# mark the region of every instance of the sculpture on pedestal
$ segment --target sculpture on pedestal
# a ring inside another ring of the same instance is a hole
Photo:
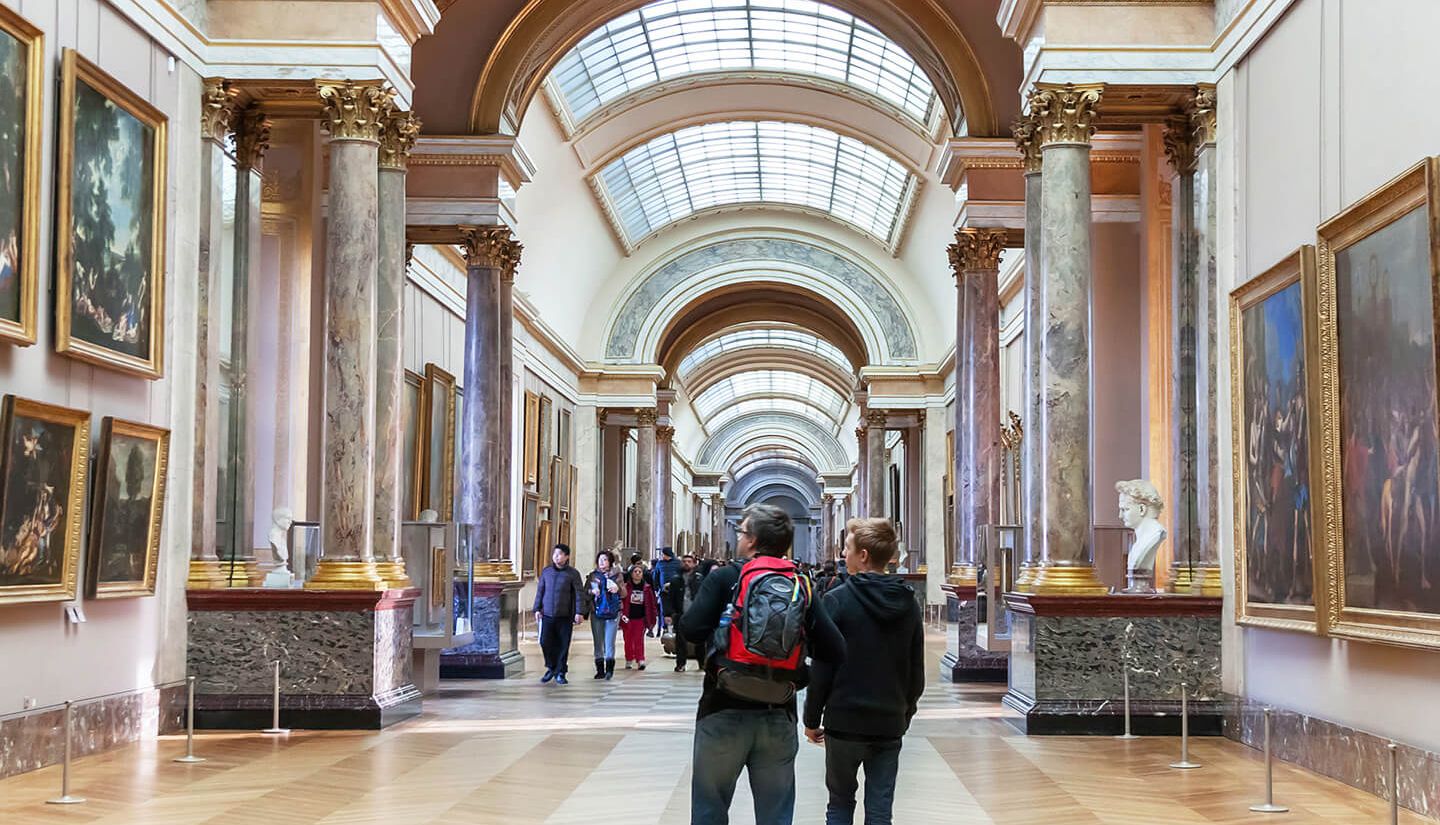
[[[289,568],[290,555],[289,550],[289,533],[294,521],[292,511],[284,506],[274,509],[272,516],[272,525],[268,533],[268,540],[274,556],[275,567],[266,575],[264,586],[268,588],[288,588],[292,586],[293,576]]]
[[[1115,488],[1119,498],[1119,514],[1124,525],[1134,531],[1135,539],[1127,557],[1128,583],[1127,592],[1153,592],[1155,556],[1159,546],[1166,537],[1166,530],[1157,519],[1163,509],[1163,501],[1156,487],[1147,480],[1137,479],[1117,482]]]

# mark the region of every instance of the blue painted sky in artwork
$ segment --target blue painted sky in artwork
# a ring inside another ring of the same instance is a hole
[[[1297,282],[1267,297],[1262,305],[1265,334],[1266,373],[1269,383],[1268,391],[1271,409],[1288,401],[1298,386],[1302,364],[1303,332],[1301,285]]]

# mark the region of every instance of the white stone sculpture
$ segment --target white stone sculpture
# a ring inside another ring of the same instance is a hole
[[[426,509],[420,513],[418,521],[424,523],[437,523],[440,521],[438,511],[431,509]]]
[[[1128,570],[1143,572],[1152,576],[1158,547],[1166,537],[1166,530],[1157,519],[1163,509],[1163,501],[1156,487],[1147,480],[1137,479],[1117,482],[1115,488],[1119,496],[1119,515],[1124,525],[1134,531],[1135,541],[1130,550],[1127,562]]]
[[[268,539],[273,553],[275,566],[268,572],[263,585],[268,588],[290,588],[293,584],[293,575],[288,567],[290,559],[289,546],[289,533],[294,521],[292,511],[286,507],[279,507],[272,512],[272,525],[268,533]]]

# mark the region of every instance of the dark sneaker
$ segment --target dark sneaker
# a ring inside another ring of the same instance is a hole
[[[684,672],[686,668],[684,665],[677,665],[674,669],[675,672]]]
[[[555,673],[551,670],[547,670],[541,678],[540,680],[542,684],[550,681],[555,677]]]
[[[557,684],[564,685],[568,685],[568,680],[566,674],[563,673],[556,675],[555,680]]]

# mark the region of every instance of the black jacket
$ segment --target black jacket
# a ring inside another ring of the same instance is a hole
[[[703,579],[697,570],[689,573],[682,573],[672,578],[666,583],[662,596],[662,606],[664,615],[668,617],[679,616],[684,613],[685,592],[689,589],[692,602],[699,592]]]
[[[739,564],[717,568],[704,577],[699,591],[692,604],[679,621],[679,633],[686,640],[704,645],[708,642],[731,598],[742,568]],[[824,661],[832,668],[839,666],[846,659],[846,641],[829,617],[823,600],[816,599],[808,613],[805,627],[807,650],[813,664]],[[704,684],[697,715],[697,719],[722,710],[763,710],[782,706],[792,717],[796,717],[796,704],[793,698],[783,705],[772,706],[739,699],[718,689],[715,679],[715,664],[707,649]]]
[[[803,720],[807,728],[819,728],[843,736],[898,738],[906,733],[925,685],[924,642],[923,623],[913,589],[900,578],[884,574],[865,573],[849,576],[844,584],[831,589],[822,600],[847,645],[847,659],[838,666],[820,660],[813,664]]]

